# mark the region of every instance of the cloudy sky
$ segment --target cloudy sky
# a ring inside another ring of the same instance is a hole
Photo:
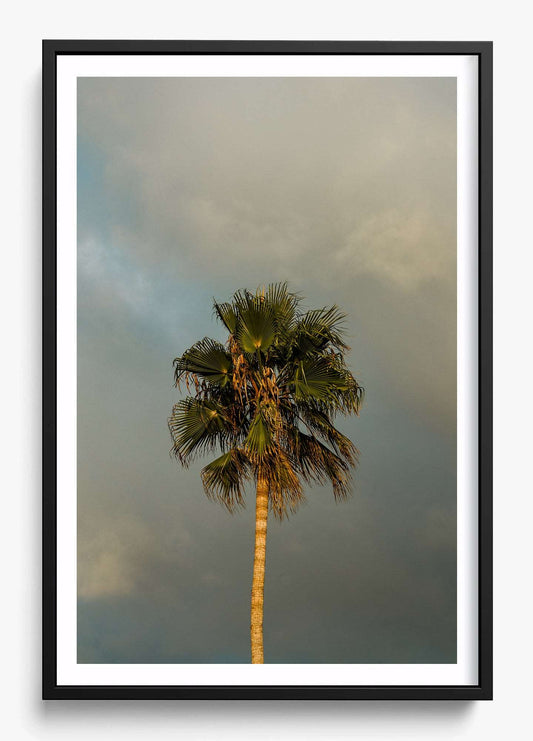
[[[185,472],[169,455],[168,414],[179,396],[172,384],[172,359],[204,335],[225,339],[212,314],[212,299],[227,300],[236,289],[286,280],[313,308],[336,303],[347,312],[351,368],[367,391],[361,417],[338,423],[362,451],[352,499],[337,505],[327,487],[308,490],[306,503],[289,521],[269,524],[265,594],[265,661],[279,663],[407,663],[456,661],[456,90],[453,78],[79,78],[78,85],[78,658],[79,662],[248,663],[254,503],[252,490],[245,510],[232,516],[205,498],[199,476],[202,460]]]

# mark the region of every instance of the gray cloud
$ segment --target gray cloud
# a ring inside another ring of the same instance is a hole
[[[409,343],[398,343],[389,381],[395,385],[398,366],[402,377],[396,393],[405,393],[418,404],[429,404],[453,426],[455,358],[455,83],[454,79],[364,79],[360,80],[238,79],[80,80],[80,139],[97,142],[107,159],[103,182],[113,202],[129,201],[128,218],[118,221],[115,208],[109,236],[113,244],[143,264],[164,265],[165,274],[210,283],[214,292],[231,292],[237,285],[252,285],[288,277],[309,296],[328,302],[333,295],[357,319],[357,332],[366,332],[364,315],[388,312],[390,291],[397,293],[394,310],[364,338],[385,361],[392,337],[409,337]],[[424,292],[431,297],[430,313],[415,300]],[[82,249],[91,233],[81,222],[80,236]]]

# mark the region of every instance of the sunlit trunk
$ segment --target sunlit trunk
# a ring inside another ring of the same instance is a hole
[[[257,485],[256,504],[255,544],[252,589],[251,594],[251,650],[252,664],[264,663],[263,650],[263,612],[266,545],[268,508],[268,483],[263,479],[259,479]]]

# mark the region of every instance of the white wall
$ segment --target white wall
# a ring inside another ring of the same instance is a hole
[[[397,0],[306,2],[206,2],[95,0],[83,2],[21,0],[17,5],[3,7],[1,148],[2,260],[1,406],[2,512],[0,543],[3,572],[1,704],[2,729],[8,738],[142,739],[148,735],[158,738],[257,738],[462,739],[500,738],[509,732],[516,739],[530,737],[533,727],[530,717],[531,612],[530,535],[533,510],[530,466],[532,444],[532,296],[533,271],[531,219],[532,131],[530,21],[525,2]],[[42,38],[163,38],[486,39],[495,41],[495,352],[496,407],[495,418],[495,701],[488,703],[286,703],[40,702],[40,195],[40,42]]]

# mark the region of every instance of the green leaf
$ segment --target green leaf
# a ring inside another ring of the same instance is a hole
[[[335,305],[331,307],[308,311],[299,318],[292,334],[292,352],[294,357],[301,359],[318,353],[322,353],[329,348],[345,351],[349,348],[343,340],[343,326],[346,316]]]
[[[273,341],[275,336],[275,329],[273,319],[267,307],[259,307],[251,305],[239,313],[239,324],[237,332],[238,341],[244,352],[250,353],[254,353],[260,350],[264,352],[269,348]]]
[[[237,315],[233,306],[229,303],[217,303],[215,300],[214,305],[214,310],[216,315],[231,334],[235,334],[237,323]]]
[[[335,428],[329,416],[325,411],[315,408],[311,403],[307,403],[299,407],[299,415],[302,421],[315,437],[321,437],[339,454],[348,462],[353,465],[356,461],[357,449],[350,439]]]
[[[236,506],[243,505],[243,488],[245,481],[249,478],[247,457],[244,452],[234,447],[205,466],[201,473],[202,480],[207,496],[222,502],[231,512]]]
[[[178,402],[173,408],[172,414],[168,421],[169,428],[174,442],[173,451],[182,463],[186,463],[194,454],[212,449],[218,444],[223,444],[231,432],[231,428],[224,414],[222,407],[212,400],[200,400],[189,397]]]
[[[312,360],[300,361],[297,365],[294,379],[295,399],[305,399],[311,397],[326,401],[336,396],[337,392],[346,387],[346,382],[338,371],[332,367],[328,359],[320,357]]]
[[[174,360],[176,382],[186,373],[194,373],[214,383],[226,384],[230,376],[232,367],[232,360],[231,356],[220,343],[206,337],[195,344],[180,357]]]
[[[356,464],[358,451],[354,448],[354,453],[347,456],[338,455],[314,437],[305,434],[298,430],[293,430],[289,440],[292,451],[292,458],[299,473],[307,482],[323,484],[329,480],[332,485],[335,499],[345,499],[350,493],[351,476],[350,468]]]
[[[272,315],[277,337],[286,337],[293,326],[295,321],[297,307],[300,301],[299,295],[289,292],[287,282],[269,285],[265,293],[265,301]]]
[[[268,424],[261,410],[259,408],[252,419],[246,440],[246,447],[254,456],[260,458],[268,451],[272,441],[272,434]]]

